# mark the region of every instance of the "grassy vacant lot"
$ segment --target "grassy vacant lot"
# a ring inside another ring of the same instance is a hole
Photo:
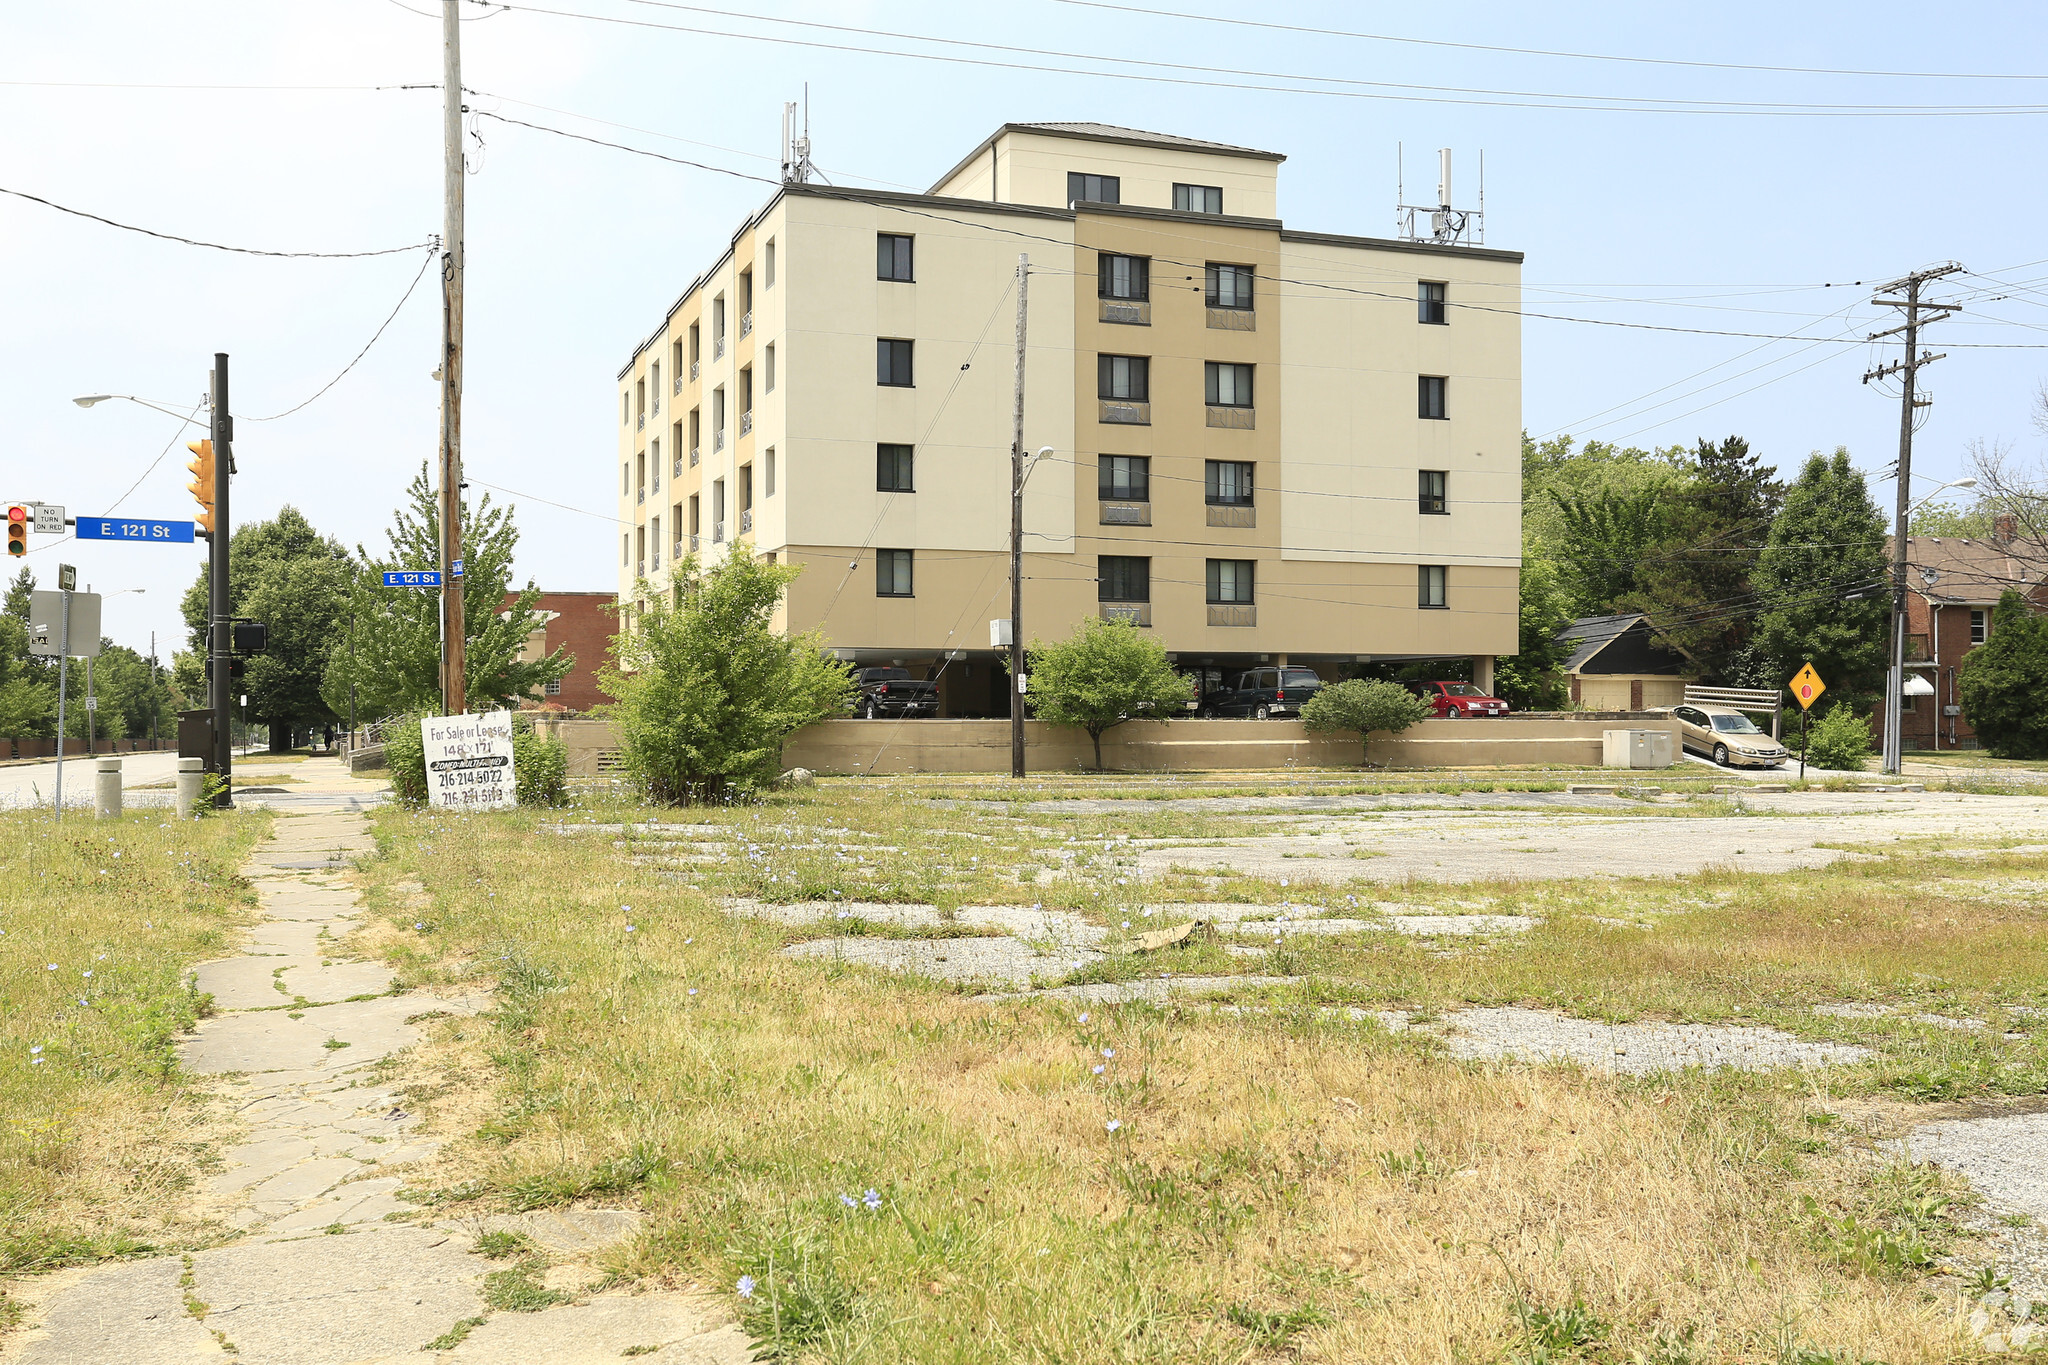
[[[132,1251],[181,1236],[172,1221],[204,1153],[188,1125],[193,1112],[174,1074],[173,1038],[196,1019],[205,1002],[188,987],[187,968],[221,950],[231,929],[250,912],[236,869],[269,820],[258,812],[196,822],[166,823],[162,812],[135,812],[115,822],[74,817],[55,823],[45,811],[0,813],[0,1048],[0,1273],[33,1271]]]
[[[2048,1001],[2043,898],[2048,859],[2011,853],[1942,862],[1921,849],[1824,872],[1652,882],[1376,887],[1183,877],[1138,884],[1128,838],[1216,839],[1254,827],[1241,814],[1174,812],[1137,800],[1111,814],[1060,814],[1040,783],[826,783],[749,808],[661,812],[604,802],[465,820],[386,810],[367,878],[388,919],[379,934],[413,979],[495,979],[501,1005],[486,1027],[448,1022],[412,1094],[451,1141],[415,1193],[441,1211],[539,1207],[589,1196],[646,1208],[651,1227],[614,1265],[621,1277],[704,1284],[728,1297],[773,1358],[860,1361],[1316,1361],[1925,1362],[1968,1359],[1955,1284],[1926,1273],[1941,1252],[1973,1263],[1957,1183],[1889,1156],[1843,1111],[1883,1115],[1928,1098],[1996,1100],[2048,1090],[2047,1031],[2007,1007]],[[973,1002],[963,990],[775,953],[788,940],[824,933],[729,917],[718,897],[1060,906],[1116,926],[1150,902],[1203,896],[1344,910],[1351,896],[1542,916],[1527,937],[1455,945],[1383,935],[1304,942],[1254,962],[1199,943],[1125,969],[1296,974],[1303,986],[1240,994],[1248,1009]],[[1640,1078],[1451,1060],[1434,1041],[1349,1022],[1331,1003],[1439,1011],[1469,1002],[1535,1003],[1598,1017],[1760,1021],[1879,1048],[1878,1060],[1828,1073],[1691,1073]],[[699,823],[729,854],[678,868],[629,860],[669,846],[549,832],[554,824],[652,817]],[[1969,1034],[1896,1019],[1814,1017],[1806,1007],[1839,1000],[1978,1014],[1994,1027]]]

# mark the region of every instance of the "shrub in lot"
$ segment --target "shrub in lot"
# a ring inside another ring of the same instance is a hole
[[[1810,728],[1807,738],[1807,763],[1823,768],[1860,771],[1872,751],[1872,737],[1868,722],[1847,705],[1836,705],[1815,721],[1809,722]]]
[[[1305,727],[1314,732],[1334,733],[1355,732],[1361,739],[1361,762],[1365,762],[1364,749],[1372,732],[1397,733],[1430,714],[1429,704],[1397,683],[1383,680],[1350,679],[1324,687],[1302,707],[1301,717]]]
[[[1047,723],[1083,728],[1093,741],[1095,770],[1102,770],[1101,737],[1108,730],[1133,717],[1162,720],[1182,715],[1191,696],[1189,680],[1174,671],[1161,645],[1132,623],[1085,617],[1071,637],[1053,646],[1034,643],[1031,649],[1030,689],[1034,714]]]
[[[2043,699],[2048,697],[2048,617],[2034,615],[2018,592],[2008,590],[1992,614],[1991,629],[1984,644],[1966,654],[1958,674],[1957,691],[1966,718],[1993,755],[2000,758],[2048,758],[2048,710],[2043,709]]]
[[[513,718],[513,754],[517,801],[522,805],[561,805],[566,796],[566,747],[559,741],[535,734],[531,719],[515,714]],[[395,716],[384,724],[386,760],[395,797],[402,805],[423,806],[428,799],[423,736],[420,724],[426,713]]]
[[[628,773],[654,801],[666,803],[717,801],[763,788],[779,774],[783,742],[789,735],[842,709],[851,686],[847,668],[825,655],[817,632],[789,638],[772,630],[771,617],[798,568],[758,563],[748,554],[733,554],[698,579],[693,558],[677,566],[677,578],[692,585],[677,605],[654,599],[637,616],[635,628],[614,641],[615,668],[605,670],[600,685],[617,701],[602,709],[615,727]]]

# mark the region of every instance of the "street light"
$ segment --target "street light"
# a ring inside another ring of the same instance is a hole
[[[1890,775],[1902,774],[1903,762],[1902,708],[1906,694],[1904,661],[1907,617],[1907,582],[1905,573],[1909,522],[1912,513],[1945,491],[1976,487],[1975,477],[1966,476],[1942,484],[1909,506],[1898,517],[1895,534],[1892,648],[1887,678],[1882,771]]]
[[[132,402],[189,423],[196,422],[197,407],[192,414],[178,412],[154,402],[130,395],[118,394],[91,394],[75,397],[72,401],[82,408],[90,408],[102,402],[119,399]],[[201,407],[207,406],[202,400]]]

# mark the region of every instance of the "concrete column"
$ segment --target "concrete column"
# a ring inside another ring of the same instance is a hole
[[[204,758],[199,757],[181,757],[178,761],[178,770],[176,780],[175,809],[178,819],[190,818],[199,796],[203,775]]]
[[[120,818],[122,811],[122,760],[118,758],[98,758],[95,785],[95,815],[99,818]]]
[[[1473,685],[1481,692],[1489,695],[1493,693],[1496,656],[1473,656],[1472,661]]]

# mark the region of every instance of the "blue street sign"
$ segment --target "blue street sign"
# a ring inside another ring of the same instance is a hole
[[[385,571],[382,575],[383,586],[428,587],[439,587],[441,583],[441,574],[437,571]]]
[[[116,517],[80,517],[76,520],[76,536],[80,539],[100,539],[141,543],[175,544],[195,542],[195,522]]]

